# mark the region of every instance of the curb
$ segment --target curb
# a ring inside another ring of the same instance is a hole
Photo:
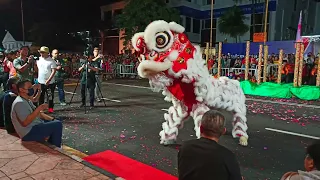
[[[60,153],[71,158],[72,159],[98,172],[114,180],[126,180],[124,179],[106,171],[100,168],[95,166],[79,157],[68,152],[63,150],[62,148],[59,148],[46,142],[43,143],[43,144],[52,149],[59,152]]]

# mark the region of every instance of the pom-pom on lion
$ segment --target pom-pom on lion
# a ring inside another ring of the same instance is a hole
[[[226,77],[214,78],[210,75],[203,59],[200,47],[193,45],[184,33],[185,29],[184,27],[174,22],[167,22],[160,19],[149,24],[146,28],[144,32],[136,33],[132,39],[132,46],[140,54],[141,62],[138,67],[138,74],[143,78],[148,78],[152,89],[157,92],[161,91],[165,97],[165,101],[172,102],[172,105],[164,116],[165,121],[162,125],[163,130],[159,134],[161,138],[160,143],[166,145],[175,143],[178,133],[178,129],[182,127],[185,119],[191,116],[194,120],[194,128],[197,138],[200,138],[200,122],[204,113],[211,108],[224,109],[234,113],[232,135],[239,138],[240,145],[244,146],[248,146],[248,137],[247,133],[245,96],[238,81],[230,79]]]

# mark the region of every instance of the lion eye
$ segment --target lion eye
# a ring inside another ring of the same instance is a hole
[[[156,46],[158,49],[162,49],[166,47],[169,43],[171,39],[171,37],[169,33],[167,32],[160,32],[156,34]]]

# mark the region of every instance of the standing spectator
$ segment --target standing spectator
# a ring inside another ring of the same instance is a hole
[[[17,73],[16,70],[13,65],[13,61],[16,57],[15,56],[15,52],[13,51],[9,51],[6,56],[7,60],[6,61],[6,65],[9,69],[9,78],[14,77],[16,77]]]
[[[241,180],[240,168],[235,156],[232,152],[223,146],[218,144],[219,139],[226,131],[225,125],[225,120],[224,116],[220,113],[214,110],[210,110],[204,114],[200,126],[201,138],[188,141],[183,144],[178,154],[178,164],[179,180],[210,180],[214,179],[221,180]]]
[[[20,56],[16,59],[13,61],[13,65],[17,72],[17,75],[20,80],[28,80],[33,83],[34,83],[34,71],[37,71],[37,67],[35,62],[33,56],[29,56],[27,59],[27,57],[29,53],[29,48],[28,46],[24,46],[20,48],[19,54]]]
[[[59,97],[60,103],[60,105],[64,106],[66,105],[65,100],[64,83],[64,79],[66,76],[66,72],[64,71],[65,63],[64,61],[58,58],[59,53],[57,49],[54,49],[52,52],[52,59],[56,62],[57,66],[57,70],[55,76],[55,82],[57,86],[58,90]]]
[[[43,111],[48,109],[48,104],[42,104],[38,107],[35,107],[31,101],[34,97],[35,90],[30,81],[26,80],[18,83],[18,89],[19,95],[13,102],[11,114],[12,122],[16,131],[20,138],[24,141],[44,141],[49,136],[48,142],[58,147],[61,147],[62,135],[62,123],[54,118],[44,113]]]
[[[49,102],[49,107],[48,111],[49,113],[53,113],[53,109],[54,105],[53,100],[54,100],[55,80],[54,76],[55,76],[57,66],[55,61],[50,57],[49,56],[49,48],[44,46],[40,48],[39,52],[41,56],[37,62],[38,69],[38,81],[40,85],[41,83],[41,90],[42,90],[39,102],[41,104],[43,104],[45,100],[45,95],[47,95],[47,99]]]
[[[93,62],[97,63],[96,64],[96,68],[97,66],[98,70],[100,70],[102,69],[103,57],[100,53],[99,55],[99,48],[94,48],[93,54],[94,56]],[[95,75],[96,80],[95,91],[95,97],[96,97],[98,102],[100,102],[102,97],[101,97],[100,93],[101,83],[100,76],[98,75],[100,75],[99,71],[97,71]]]
[[[82,103],[80,107],[84,107],[86,104],[86,89],[90,90],[89,91],[90,101],[90,107],[93,108],[94,106],[94,93],[96,82],[95,74],[99,71],[99,70],[96,63],[93,62],[93,58],[94,58],[93,54],[90,54],[89,53],[87,65],[86,63],[83,63],[79,70],[81,73],[81,93]]]

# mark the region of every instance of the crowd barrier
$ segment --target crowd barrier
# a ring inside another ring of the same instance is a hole
[[[102,74],[105,76],[108,76],[112,78],[116,78],[117,77],[122,78],[131,77],[135,77],[138,75],[137,72],[137,67],[134,65],[114,64],[110,64],[103,68]],[[245,71],[245,68],[221,68],[221,76],[228,76],[231,72],[234,74],[239,74]],[[276,64],[269,64],[267,68],[267,71],[268,75],[272,75],[276,76],[278,69],[278,65]],[[257,78],[258,72],[257,74],[257,69],[256,67],[254,68],[250,68],[249,70],[249,74],[250,76],[254,76]],[[78,71],[76,70],[80,67],[80,63],[73,63],[72,67],[74,71]],[[209,72],[213,75],[217,74],[218,70],[218,68],[212,68]],[[263,71],[262,73],[260,78],[263,78]],[[262,64],[262,68],[263,70],[263,66]]]

